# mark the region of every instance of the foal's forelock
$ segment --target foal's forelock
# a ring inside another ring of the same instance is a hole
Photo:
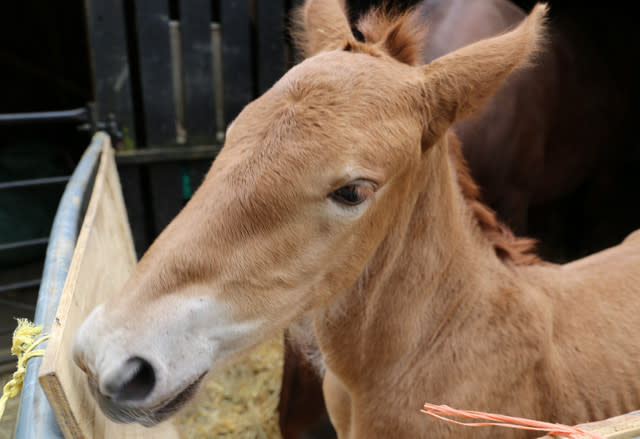
[[[427,28],[417,12],[412,10],[401,12],[390,10],[380,7],[371,10],[359,19],[356,27],[362,34],[366,42],[377,46],[398,61],[411,65],[416,65],[420,62],[424,41],[427,35]]]
[[[370,10],[357,21],[356,28],[363,35],[365,44],[360,43],[353,36],[347,41],[336,41],[336,48],[352,51],[358,51],[375,55],[382,52],[405,64],[414,65],[419,63],[427,30],[418,12],[414,9],[403,11],[385,6],[381,6]],[[317,21],[324,20],[320,23],[308,23],[309,17],[306,13],[304,5],[293,13],[293,27],[291,31],[296,46],[301,54],[306,58],[315,54],[317,50],[313,38],[308,31],[309,26],[320,24],[329,31],[336,31],[330,28],[329,17],[317,17]]]

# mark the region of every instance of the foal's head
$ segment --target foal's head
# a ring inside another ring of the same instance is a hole
[[[415,19],[408,15],[395,20],[380,14],[367,16],[360,27],[368,42],[355,40],[339,0],[308,0],[299,13],[300,40],[307,59],[292,69],[264,95],[247,106],[228,129],[225,145],[195,196],[148,250],[123,288],[88,317],[75,338],[74,360],[87,374],[92,391],[108,416],[119,422],[157,423],[177,410],[194,392],[203,376],[281,330],[309,309],[325,304],[354,283],[399,214],[410,208],[425,185],[422,167],[451,124],[481,105],[512,71],[527,61],[539,42],[545,6],[537,6],[526,21],[513,32],[466,47],[425,66],[415,66],[418,35]]]

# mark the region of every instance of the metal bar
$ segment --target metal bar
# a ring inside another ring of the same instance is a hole
[[[36,238],[38,239],[27,240],[15,242],[4,244],[0,244],[0,251],[3,251],[11,249],[28,247],[40,245],[47,244],[49,239],[47,238]]]
[[[87,108],[76,108],[78,109],[56,111],[44,112],[19,113],[7,114],[0,114],[0,125],[8,125],[30,123],[55,122],[85,122],[89,120],[89,116]]]
[[[26,310],[32,312],[37,308],[33,305],[31,305],[12,300],[0,298],[0,304],[6,306],[11,306],[18,309]],[[38,283],[40,282],[38,279]]]
[[[0,182],[0,190],[16,188],[37,186],[42,185],[64,183],[68,182],[71,176],[60,176],[58,177],[52,177],[33,179],[5,182]]]
[[[190,146],[159,148],[151,148],[120,152],[116,154],[116,161],[118,165],[123,166],[178,161],[188,161],[204,159],[211,159],[215,157],[222,147],[222,145],[201,145],[197,146]]]
[[[0,293],[22,289],[37,286],[41,283],[41,279],[30,280],[21,282],[11,283],[13,284],[0,285]],[[29,308],[34,310],[34,307]]]
[[[50,331],[71,260],[84,209],[90,193],[105,136],[100,132],[94,138],[91,145],[84,154],[62,196],[52,228],[45,263],[42,282],[40,287],[34,320],[35,325],[42,325],[44,333]],[[63,437],[51,408],[38,382],[37,374],[42,360],[42,357],[34,357],[28,362],[22,393],[15,435],[15,439],[31,439],[35,438],[62,439]],[[46,348],[46,341],[40,348]]]

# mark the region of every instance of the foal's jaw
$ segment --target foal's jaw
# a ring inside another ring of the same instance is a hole
[[[144,312],[132,313],[126,309],[109,309],[104,304],[95,309],[79,329],[75,338],[73,348],[73,360],[87,375],[89,388],[105,414],[114,421],[122,423],[137,422],[146,426],[155,425],[173,414],[194,396],[207,372],[220,368],[254,344],[263,325],[259,320],[239,322],[230,320],[229,306],[211,297],[198,296],[186,297],[173,294],[164,296],[145,305]]]

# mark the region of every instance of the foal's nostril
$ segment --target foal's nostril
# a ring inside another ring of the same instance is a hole
[[[120,402],[142,400],[150,394],[154,387],[156,380],[154,370],[149,362],[139,357],[133,357],[126,362],[119,371],[115,373],[104,382],[101,391],[108,398]]]

